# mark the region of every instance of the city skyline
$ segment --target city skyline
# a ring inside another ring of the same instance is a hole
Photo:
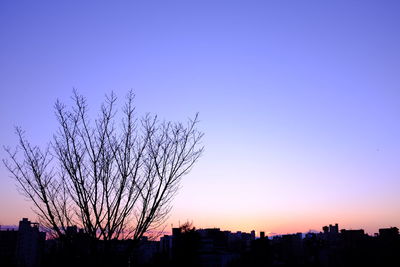
[[[367,236],[375,236],[379,234],[382,229],[399,229],[395,226],[391,226],[386,228],[381,228],[377,229],[373,232],[369,233],[360,227],[356,228],[347,229],[341,226],[337,223],[332,224],[322,225],[317,229],[310,229],[306,231],[302,231],[282,233],[277,233],[260,230],[253,229],[249,231],[245,231],[238,229],[234,231],[228,229],[224,229],[217,226],[211,227],[197,227],[191,222],[187,221],[182,223],[180,222],[176,225],[171,224],[168,229],[168,225],[162,230],[157,230],[151,231],[146,235],[144,237],[150,240],[159,241],[162,236],[169,235],[173,235],[173,229],[183,229],[188,226],[193,227],[193,229],[198,230],[218,229],[218,231],[233,233],[253,234],[255,238],[266,238],[273,239],[274,237],[278,237],[288,235],[294,235],[301,234],[304,236],[308,234],[320,234],[332,232],[338,233],[343,230],[348,231],[362,231]],[[50,231],[41,225],[36,221],[34,220],[29,222],[37,226],[39,231],[47,234],[46,236],[46,240],[50,240],[54,238],[50,236]],[[19,228],[17,223],[10,225],[0,225],[0,231],[18,231]],[[77,231],[84,231],[84,229],[76,226],[77,225],[73,225],[68,227]],[[29,220],[29,218],[19,218],[19,222]],[[123,236],[122,239],[126,239]]]
[[[174,234],[174,229],[179,229],[184,231],[191,229],[196,231],[213,230],[234,234],[242,234],[251,236],[255,239],[262,238],[273,239],[288,235],[297,235],[301,234],[302,238],[306,237],[307,235],[320,234],[327,234],[332,233],[337,234],[349,231],[357,231],[366,236],[375,237],[382,235],[382,231],[389,229],[392,229],[398,231],[397,227],[380,228],[372,234],[365,232],[363,228],[348,229],[341,227],[338,223],[321,225],[318,230],[312,229],[305,232],[277,233],[266,232],[262,230],[258,231],[254,230],[248,231],[240,231],[242,230],[233,231],[217,227],[211,227],[197,228],[192,222],[186,221],[187,222],[181,223],[177,226],[172,225],[161,231],[150,231],[149,234],[144,236],[145,240],[159,241],[164,236],[170,236]],[[9,231],[13,232],[19,230],[21,222],[28,222],[34,226],[39,232],[43,233],[43,237],[47,240],[58,239],[51,236],[51,232],[40,224],[39,222],[31,221],[27,218],[20,218],[19,224],[9,225],[0,225],[0,231],[6,232]],[[72,225],[67,227],[66,231],[71,231],[83,233],[84,229],[80,228],[76,225]]]
[[[356,230],[342,229],[336,224],[322,227],[323,232],[296,233],[277,236],[267,236],[261,231],[258,237],[255,231],[248,232],[238,232],[224,231],[218,228],[197,229],[189,222],[185,223],[178,228],[172,228],[170,234],[162,235],[158,241],[144,236],[136,243],[132,240],[99,240],[95,242],[85,230],[72,225],[66,228],[69,237],[67,242],[62,238],[46,239],[46,233],[41,231],[39,225],[26,218],[22,218],[17,229],[8,230],[0,229],[0,245],[2,256],[0,261],[3,265],[12,266],[16,265],[27,266],[90,266],[94,264],[101,266],[124,266],[133,264],[137,266],[181,266],[185,265],[208,266],[290,266],[294,265],[309,266],[351,266],[358,265],[391,266],[398,261],[397,253],[399,246],[399,229],[395,227],[379,229],[379,233],[372,236],[368,235],[361,229]],[[133,247],[134,252],[126,253]]]
[[[270,1],[165,2],[128,4],[84,3],[15,3],[4,1],[0,3],[0,33],[3,40],[0,44],[0,126],[0,145],[14,147],[17,143],[13,126],[21,126],[32,143],[43,147],[51,138],[57,127],[53,106],[57,99],[70,104],[73,87],[88,98],[91,113],[96,114],[105,95],[113,90],[121,101],[131,88],[136,95],[137,115],[149,112],[167,120],[183,121],[199,112],[199,128],[204,134],[205,152],[189,175],[183,179],[180,190],[173,202],[173,207],[167,227],[189,220],[198,228],[217,227],[233,231],[263,231],[281,234],[317,230],[328,222],[337,223],[347,229],[362,229],[371,234],[382,228],[400,225],[400,197],[398,190],[400,183],[400,104],[400,34],[399,3],[392,1],[342,1],[327,3],[312,1],[279,3]],[[34,218],[30,205],[19,193],[2,163],[0,169],[0,224],[14,224],[22,217]],[[2,148],[0,158],[7,158]]]

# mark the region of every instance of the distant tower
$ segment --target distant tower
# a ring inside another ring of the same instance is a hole
[[[39,231],[39,227],[38,223],[31,223],[27,218],[23,218],[19,223],[19,227],[18,232],[16,253],[17,263],[18,266],[35,267],[40,266],[40,261],[41,251],[43,250],[45,239],[45,233]]]
[[[262,231],[260,233],[260,239],[265,239],[265,233],[266,232]]]
[[[335,234],[338,234],[339,232],[339,228],[337,222],[333,228]]]
[[[323,233],[326,234],[328,234],[329,230],[329,227],[327,226],[325,226],[321,229],[323,229]]]
[[[255,232],[253,229],[251,232],[251,240],[255,240]]]
[[[330,224],[329,227],[329,233],[334,234],[338,234],[339,232],[338,225],[337,223],[334,225]]]

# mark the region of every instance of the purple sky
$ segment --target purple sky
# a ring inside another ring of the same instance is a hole
[[[199,227],[218,227],[234,230],[262,230],[280,233],[318,229],[323,225],[338,222],[342,227],[356,228],[361,227],[371,232],[383,227],[400,225],[400,1],[393,1],[97,1],[5,1],[0,1],[0,145],[16,146],[13,126],[23,126],[33,143],[44,145],[57,127],[53,109],[54,102],[58,98],[68,103],[73,88],[88,97],[93,113],[97,111],[104,95],[112,90],[122,99],[129,89],[135,90],[139,115],[149,111],[169,120],[184,120],[200,111],[200,129],[205,132],[205,154],[183,182],[181,191],[175,200],[170,222],[176,225],[188,219]],[[33,217],[28,204],[18,193],[5,168],[0,166],[0,224],[13,224],[22,217]]]

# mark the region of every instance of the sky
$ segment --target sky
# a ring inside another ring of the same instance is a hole
[[[174,201],[168,224],[175,227],[189,219],[197,228],[214,227],[235,231],[266,231],[269,235],[321,229],[324,224],[339,223],[339,228],[354,229],[364,228],[369,233],[377,232],[378,228],[400,225],[400,16],[400,1],[355,1],[271,1],[62,1],[14,1],[2,0],[0,7],[0,145],[14,147],[17,143],[13,126],[22,126],[32,143],[43,146],[50,140],[57,127],[53,106],[57,98],[68,104],[74,88],[87,97],[92,113],[96,114],[105,95],[113,91],[119,96],[120,104],[130,88],[135,92],[138,114],[152,113],[171,121],[184,121],[200,112],[199,130],[205,133],[203,141],[205,152],[190,174],[183,179],[179,193]],[[0,165],[0,224],[16,224],[21,217],[35,218],[30,205],[18,192],[5,167]],[[0,157],[5,159],[6,153],[1,148]]]

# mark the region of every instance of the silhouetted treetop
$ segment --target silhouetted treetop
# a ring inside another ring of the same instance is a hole
[[[116,96],[112,93],[106,98],[96,119],[91,122],[88,115],[88,107],[86,99],[74,90],[73,99],[73,106],[69,108],[58,100],[55,104],[55,110],[59,127],[52,140],[45,149],[31,145],[20,128],[15,129],[20,142],[15,150],[6,149],[10,159],[2,160],[17,182],[19,190],[33,203],[34,209],[40,219],[41,223],[50,229],[52,233],[61,238],[67,237],[66,228],[75,224],[95,239],[131,238],[138,240],[146,233],[163,225],[171,208],[171,202],[179,187],[181,178],[188,173],[203,152],[200,142],[203,134],[197,130],[198,115],[184,124],[167,121],[160,121],[157,117],[148,114],[141,118],[135,117],[134,95],[132,91],[127,95],[120,123],[116,123]]]

